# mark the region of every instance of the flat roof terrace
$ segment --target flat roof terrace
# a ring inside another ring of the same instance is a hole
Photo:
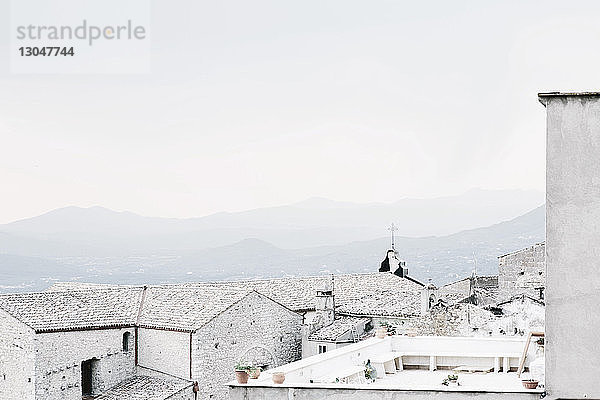
[[[413,399],[434,399],[438,398],[457,399],[474,396],[478,399],[539,399],[544,389],[525,389],[516,373],[526,338],[495,338],[419,337],[393,336],[382,339],[373,338],[329,352],[314,356],[267,371],[263,372],[259,379],[249,380],[248,384],[229,383],[231,399],[271,399],[275,400],[302,399]],[[364,364],[368,359],[378,375],[374,382],[365,378]],[[286,377],[284,384],[273,384],[272,377],[273,372],[284,372]],[[442,384],[449,375],[458,375],[458,384]],[[534,350],[530,350],[528,359],[535,359]],[[455,371],[455,367],[460,367],[465,371]],[[526,372],[521,378],[529,377]]]

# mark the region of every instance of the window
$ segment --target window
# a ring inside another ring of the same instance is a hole
[[[123,351],[125,352],[129,351],[129,346],[130,332],[126,332],[123,334],[122,347]]]
[[[318,352],[319,354],[324,353],[327,351],[327,346],[325,345],[319,345],[318,348]]]

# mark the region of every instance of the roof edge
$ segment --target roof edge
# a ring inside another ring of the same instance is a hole
[[[553,92],[538,92],[538,99],[542,105],[546,107],[550,99],[554,98],[563,97],[600,97],[600,92],[596,91],[582,92],[562,92],[557,91]]]

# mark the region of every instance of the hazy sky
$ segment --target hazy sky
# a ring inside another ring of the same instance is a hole
[[[600,23],[600,2],[554,1],[317,1],[217,1],[177,0],[152,3],[152,74],[131,75],[12,75],[8,72],[7,37],[2,36],[0,86],[0,222],[7,222],[67,205],[98,205],[155,216],[197,216],[219,211],[239,210],[299,201],[312,196],[358,202],[398,200],[403,197],[428,197],[460,193],[474,187],[544,189],[545,111],[535,95],[542,90],[597,90],[600,86]],[[7,27],[6,4],[2,1],[0,23]]]

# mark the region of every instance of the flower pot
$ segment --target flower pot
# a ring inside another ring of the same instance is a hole
[[[272,379],[275,384],[282,384],[285,380],[285,374],[282,372],[274,372],[272,375]]]
[[[376,337],[382,339],[386,337],[387,335],[387,327],[380,327],[376,329]]]
[[[236,370],[235,373],[237,382],[240,384],[246,384],[248,381],[248,377],[249,379],[248,373],[244,370]]]
[[[250,379],[257,379],[260,375],[261,371],[260,367],[256,367],[256,368],[250,371],[249,376]]]
[[[534,380],[522,380],[523,387],[527,389],[536,389],[538,385],[538,381]]]

